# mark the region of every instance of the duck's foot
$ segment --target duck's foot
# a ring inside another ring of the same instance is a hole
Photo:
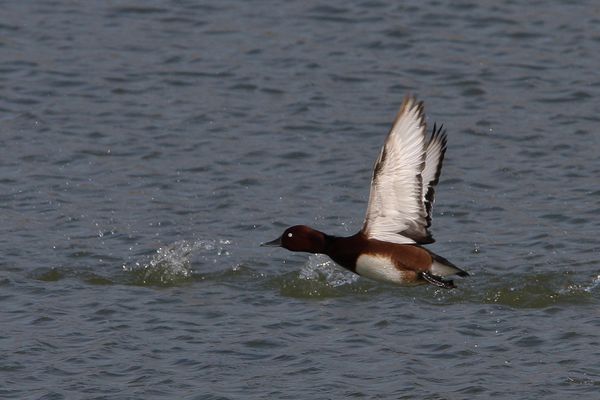
[[[435,286],[444,288],[449,289],[456,288],[453,281],[451,280],[446,280],[438,276],[430,274],[429,272],[424,272],[420,273],[421,277],[429,283]]]

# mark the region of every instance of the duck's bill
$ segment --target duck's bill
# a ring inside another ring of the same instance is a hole
[[[281,247],[281,237],[280,237],[276,239],[275,240],[263,243],[259,246],[264,247]]]

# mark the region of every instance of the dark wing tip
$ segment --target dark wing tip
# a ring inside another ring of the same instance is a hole
[[[427,183],[427,189],[424,198],[424,202],[426,214],[426,227],[430,228],[432,219],[431,213],[433,205],[435,193],[435,186],[438,184],[447,147],[447,137],[446,130],[442,124],[438,127],[435,122],[428,144],[438,140],[440,144],[440,153],[437,168],[433,180]]]
[[[442,159],[443,161],[443,156],[445,153],[447,146],[447,132],[443,124],[440,124],[439,128],[438,126],[437,128],[437,123],[434,123],[433,129],[429,140],[428,143],[431,143],[432,141],[439,140],[441,144],[441,147]]]

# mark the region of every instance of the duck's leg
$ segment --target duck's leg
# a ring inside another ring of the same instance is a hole
[[[453,281],[451,280],[445,280],[438,276],[430,274],[432,273],[426,272],[422,272],[421,271],[420,276],[429,283],[435,286],[444,288],[449,289],[456,288]]]

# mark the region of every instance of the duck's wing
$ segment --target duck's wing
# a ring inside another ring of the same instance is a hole
[[[434,201],[435,187],[437,185],[441,171],[447,143],[446,132],[442,124],[438,129],[434,123],[433,131],[426,147],[426,152],[425,165],[422,172],[423,194],[423,202],[426,214],[426,228],[431,227],[431,214]]]
[[[424,119],[423,103],[412,97],[406,97],[375,164],[365,222],[362,231],[368,238],[397,243],[417,243],[421,244],[434,242],[428,230],[428,214],[425,208],[422,174],[426,164],[426,125]]]

